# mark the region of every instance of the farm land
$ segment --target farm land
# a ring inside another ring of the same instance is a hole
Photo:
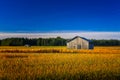
[[[92,50],[84,50],[68,49],[64,46],[58,46],[60,47],[54,46],[41,46],[43,47],[35,46],[30,47],[20,46],[1,46],[0,49],[0,80],[120,80],[120,46],[94,46],[96,47]]]

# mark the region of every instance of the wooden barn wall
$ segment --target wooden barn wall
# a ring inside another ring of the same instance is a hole
[[[85,40],[80,38],[77,38],[73,40],[68,43],[67,44],[67,48],[76,48],[77,50],[77,45],[81,45],[81,49],[89,49],[89,42]]]

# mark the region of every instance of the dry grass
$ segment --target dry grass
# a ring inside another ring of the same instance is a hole
[[[72,49],[67,51],[71,51],[71,53],[62,54],[48,53],[41,54],[35,53],[28,54],[24,53],[0,53],[0,80],[120,80],[120,47],[118,46],[114,47],[95,47],[95,49],[93,50],[78,50],[79,53],[72,53]],[[0,47],[0,50],[6,50],[10,49],[15,50],[13,49],[26,50],[33,50],[44,49],[48,50],[49,49],[66,50],[65,47],[32,47],[28,48],[24,47]],[[76,49],[75,51],[77,51]]]
[[[119,49],[120,51],[120,46],[114,46],[114,48],[110,46],[108,47],[96,47],[92,50],[80,50],[72,49],[68,49],[64,46],[58,46],[60,47],[56,46],[48,46],[50,47],[46,46],[48,47],[44,46],[40,47],[36,46],[30,47],[20,47],[19,46],[17,47],[12,46],[14,47],[7,46],[7,48],[5,45],[4,47],[0,47],[0,53],[85,53],[83,54],[88,53],[86,54],[91,53],[95,54],[96,53],[100,54],[103,53],[101,54],[106,53],[110,53],[108,54],[113,53],[111,54],[115,53],[114,54],[118,53],[119,54],[120,53]]]

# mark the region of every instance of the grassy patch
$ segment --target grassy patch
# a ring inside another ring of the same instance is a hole
[[[60,54],[49,53],[39,54],[33,53],[29,54],[23,53],[1,53],[0,56],[0,80],[40,80],[120,80],[120,51],[119,47],[96,47],[95,49],[91,51],[91,53],[87,50],[80,50],[84,52],[85,53],[75,53],[77,54],[72,53]],[[94,53],[94,51],[100,52],[99,53],[99,54]],[[48,47],[47,48],[43,48],[43,49],[47,49],[52,47]],[[34,49],[38,49],[40,48],[35,48],[34,46]],[[59,47],[55,48],[58,49],[58,48]],[[64,46],[63,48],[65,49]],[[21,47],[20,49],[22,49]]]

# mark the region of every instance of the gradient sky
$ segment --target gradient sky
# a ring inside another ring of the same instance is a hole
[[[61,31],[110,31],[119,32],[120,30],[120,0],[0,0],[0,32],[42,32]]]

